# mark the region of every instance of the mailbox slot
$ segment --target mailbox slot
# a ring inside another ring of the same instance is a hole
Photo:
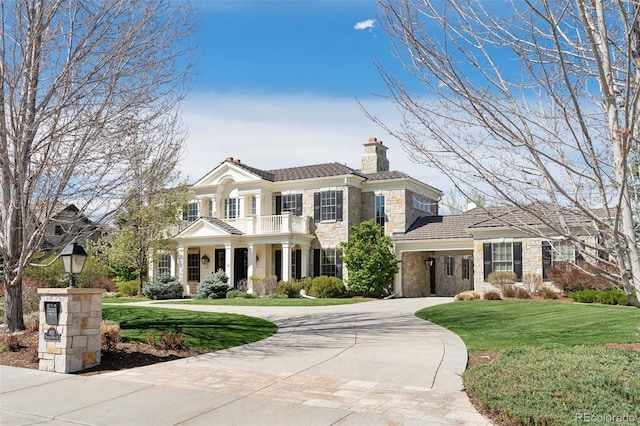
[[[46,324],[55,325],[59,324],[59,318],[61,307],[61,302],[56,302],[44,301],[45,314],[45,318]]]

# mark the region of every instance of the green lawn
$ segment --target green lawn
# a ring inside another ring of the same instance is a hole
[[[348,304],[367,302],[376,299],[352,298],[320,298],[316,299],[298,298],[270,299],[270,298],[235,298],[231,299],[199,299],[165,302],[155,302],[161,304],[185,304],[208,305],[243,306],[324,306]]]
[[[631,307],[600,305],[588,305],[567,303],[522,301],[460,301],[423,309],[416,313],[417,317],[433,322],[451,330],[462,338],[470,351],[481,350],[501,350],[507,348],[521,346],[539,346],[551,343],[556,343],[569,346],[578,345],[599,345],[609,343],[637,341],[636,334],[640,325],[640,309]]]
[[[196,312],[171,309],[123,306],[109,306],[103,305],[103,319],[113,320],[120,324],[121,333],[125,339],[146,342],[148,333],[155,332],[159,335],[163,330],[168,330],[178,333],[184,333],[186,347],[193,349],[219,350],[254,342],[268,337],[277,332],[277,327],[272,323],[262,319],[241,315],[232,314]]]
[[[105,304],[110,304],[131,303],[147,301],[151,300],[145,297],[103,297],[102,299],[102,303]]]
[[[474,396],[485,413],[493,413],[495,424],[524,425],[569,425],[586,422],[635,424],[640,418],[640,352],[602,347],[606,343],[637,342],[640,323],[640,308],[525,301],[472,301],[446,304],[424,309],[415,314],[419,317],[441,325],[457,333],[464,341],[470,351],[487,350],[500,351],[499,357],[489,364],[472,367],[463,374],[464,386]]]

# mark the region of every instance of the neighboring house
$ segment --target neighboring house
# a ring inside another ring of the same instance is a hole
[[[101,237],[101,232],[100,227],[85,216],[75,205],[71,204],[67,205],[61,204],[57,205],[45,230],[43,245],[44,250],[59,251],[65,247],[69,243],[74,241],[84,245],[87,240],[96,241]]]
[[[462,214],[446,216],[422,217],[417,220],[403,233],[394,234],[392,238],[397,256],[401,261],[401,269],[395,280],[396,294],[405,297],[419,297],[431,295],[451,296],[465,290],[487,291],[494,288],[488,283],[488,275],[493,271],[513,271],[520,282],[524,274],[536,274],[548,282],[547,268],[555,263],[579,260],[580,256],[571,242],[563,240],[546,228],[533,216],[513,207],[496,208],[474,208]],[[568,226],[584,241],[595,238],[591,224],[578,216],[568,217]],[[538,235],[527,230],[536,228]]]
[[[171,273],[185,286],[185,294],[194,294],[197,285],[202,279],[220,269],[224,270],[234,285],[253,276],[262,277],[276,276],[279,281],[323,275],[347,278],[347,272],[342,263],[339,244],[347,240],[350,227],[372,219],[383,227],[387,235],[403,232],[420,217],[437,215],[441,191],[398,171],[390,171],[386,145],[372,137],[365,145],[360,169],[353,169],[339,162],[272,170],[261,170],[244,164],[238,159],[228,158],[190,187],[194,196],[183,216],[183,225],[174,236],[177,248],[154,259],[150,274]]]

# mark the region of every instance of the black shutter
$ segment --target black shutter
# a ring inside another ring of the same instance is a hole
[[[484,276],[484,282],[488,281],[488,277],[492,270],[492,243],[483,243],[483,254]]]
[[[302,194],[296,194],[296,208],[295,215],[298,216],[302,216]]]
[[[336,250],[336,277],[342,279],[343,274],[342,271],[342,251],[340,250]]]
[[[281,195],[277,195],[275,200],[276,204],[275,209],[275,213],[276,215],[280,215],[282,211],[282,197]]]
[[[517,281],[522,281],[522,242],[513,242],[513,272],[515,272]]]
[[[343,191],[336,191],[336,220],[338,221],[342,221],[343,219]]]
[[[321,249],[314,249],[314,254],[313,258],[314,262],[313,269],[313,276],[316,277],[320,276],[321,256]]]
[[[542,275],[543,279],[548,279],[547,270],[551,265],[552,259],[551,245],[549,241],[542,241],[542,267],[543,273]]]
[[[302,279],[301,274],[301,270],[302,254],[301,250],[295,250],[294,252],[296,263],[295,279],[298,280]]]
[[[320,193],[318,193],[320,192],[314,193],[314,221],[318,222],[319,220],[320,222]]]

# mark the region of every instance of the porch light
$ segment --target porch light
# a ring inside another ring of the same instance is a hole
[[[70,275],[69,288],[75,288],[75,274],[81,273],[86,260],[88,256],[84,248],[80,245],[76,243],[73,243],[66,246],[60,254],[63,264],[65,272]]]
[[[206,254],[202,256],[201,261],[202,265],[206,265],[205,266],[209,263],[210,259],[209,258]]]
[[[434,260],[436,260],[432,257],[430,257],[425,260],[425,265],[430,267],[433,266]]]

